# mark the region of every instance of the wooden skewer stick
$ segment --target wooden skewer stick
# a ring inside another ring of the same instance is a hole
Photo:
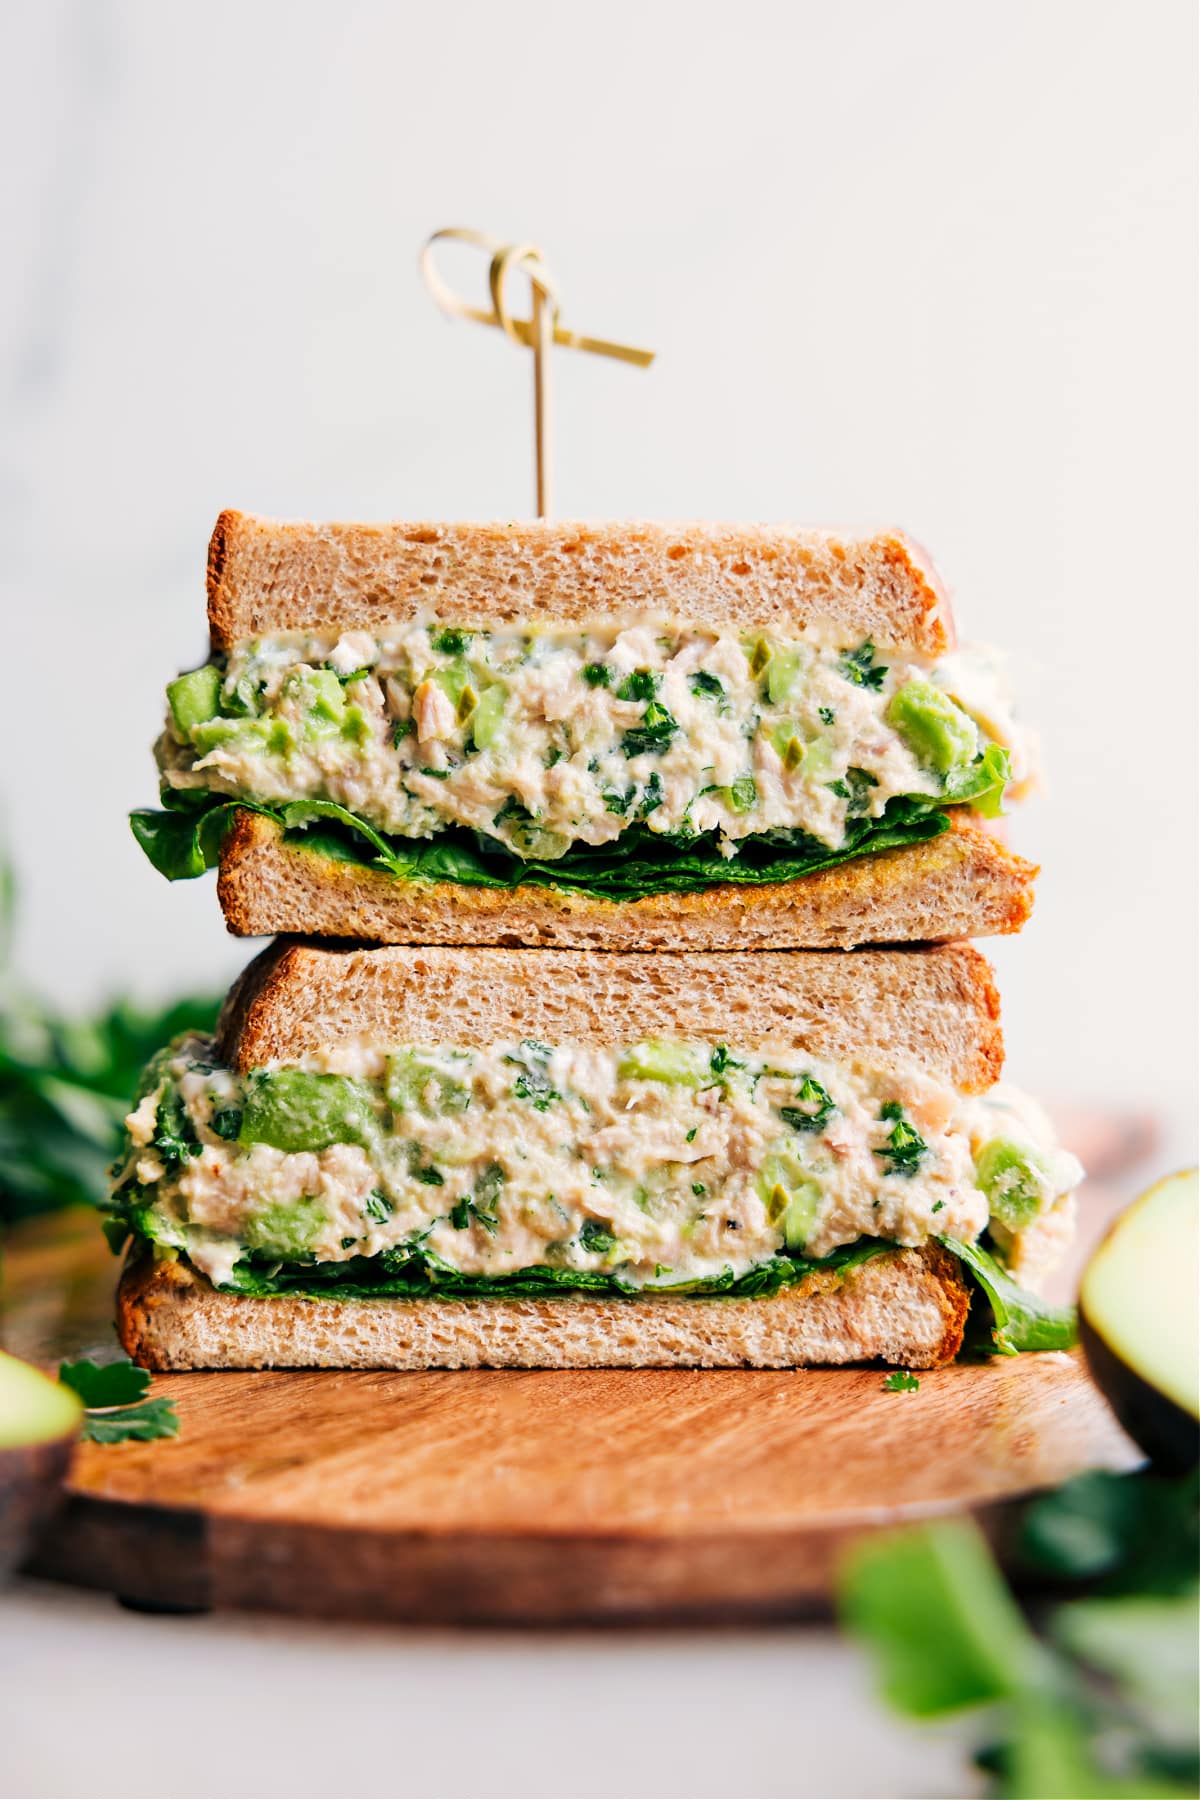
[[[558,291],[536,244],[505,244],[468,228],[445,228],[432,234],[421,250],[421,270],[435,301],[450,315],[497,327],[514,341],[532,349],[534,358],[534,404],[537,517],[549,518],[552,507],[552,430],[550,406],[550,352],[554,343],[646,367],[653,362],[655,353],[568,331],[560,325]],[[434,262],[434,244],[448,239],[486,249],[491,255],[488,280],[492,303],[491,311],[466,303],[440,276]],[[513,319],[507,304],[505,290],[508,274],[515,269],[527,275],[531,286],[531,307],[529,320]]]

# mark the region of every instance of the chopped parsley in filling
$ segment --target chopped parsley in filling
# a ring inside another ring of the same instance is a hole
[[[179,812],[220,796],[277,811],[323,805],[393,842],[467,833],[527,865],[552,865],[620,843],[710,843],[718,865],[758,843],[820,861],[868,847],[874,829],[924,818],[923,836],[941,827],[927,819],[959,801],[995,812],[1007,783],[1025,779],[1028,747],[1015,724],[996,669],[981,653],[961,653],[935,664],[863,645],[849,651],[798,638],[737,635],[687,627],[481,632],[416,624],[385,636],[288,634],[242,643],[225,660],[181,677],[169,688],[170,713],[157,752],[165,799]],[[153,857],[150,829],[138,834]]]
[[[166,1049],[149,1068],[118,1170],[111,1208],[123,1227],[187,1258],[216,1283],[238,1288],[284,1269],[397,1269],[417,1258],[424,1273],[486,1281],[542,1269],[567,1286],[605,1280],[628,1291],[722,1286],[793,1259],[820,1260],[869,1239],[916,1247],[933,1237],[990,1244],[1019,1278],[1036,1277],[1069,1236],[1078,1163],[1056,1147],[1045,1116],[1013,1089],[968,1099],[917,1071],[887,1073],[832,1064],[789,1050],[659,1038],[612,1049],[529,1040],[477,1049],[351,1043],[291,1065],[237,1074],[216,1064],[212,1040],[191,1036]]]

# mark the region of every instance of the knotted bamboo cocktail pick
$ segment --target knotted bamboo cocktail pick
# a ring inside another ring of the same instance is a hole
[[[532,349],[534,357],[534,389],[537,516],[549,517],[552,506],[552,447],[550,405],[550,349],[556,344],[621,360],[645,369],[653,362],[655,353],[576,333],[561,326],[558,289],[537,246],[529,243],[506,244],[469,228],[445,228],[432,233],[421,253],[422,274],[435,300],[447,314],[501,328],[512,341]],[[450,239],[483,249],[491,256],[488,279],[492,308],[488,310],[465,301],[439,276],[434,259],[434,245]],[[506,300],[506,282],[513,271],[525,274],[531,288],[531,310],[529,319],[514,319]]]

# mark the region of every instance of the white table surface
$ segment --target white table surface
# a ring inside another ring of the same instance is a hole
[[[160,1617],[127,1612],[110,1599],[27,1579],[0,1597],[0,1793],[7,1796],[289,1796],[548,1796],[743,1796],[958,1796],[978,1791],[959,1745],[973,1739],[963,1728],[917,1728],[892,1719],[872,1698],[870,1671],[854,1649],[823,1626],[747,1631],[537,1633],[433,1631],[317,1624],[247,1615]]]

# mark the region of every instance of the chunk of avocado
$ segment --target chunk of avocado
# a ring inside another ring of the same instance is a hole
[[[976,1182],[988,1201],[990,1215],[1011,1231],[1019,1231],[1032,1222],[1049,1198],[1049,1174],[1043,1159],[1032,1149],[1005,1138],[988,1140],[975,1159]]]
[[[766,1156],[755,1175],[755,1187],[772,1223],[782,1231],[787,1250],[795,1253],[803,1250],[813,1225],[820,1198],[820,1185],[792,1155],[780,1153]]]
[[[174,723],[179,732],[186,737],[195,726],[213,718],[219,712],[222,678],[221,671],[213,665],[209,665],[182,675],[167,685],[167,698]]]
[[[802,668],[807,660],[804,652],[799,645],[788,649],[776,649],[770,659],[767,676],[767,696],[771,704],[781,704],[791,696]]]
[[[345,720],[346,705],[344,689],[335,672],[330,669],[295,669],[287,678],[283,690],[283,698],[296,701],[303,712],[302,733],[309,738],[327,736],[339,730]]]
[[[296,1069],[253,1071],[243,1085],[243,1109],[239,1140],[243,1145],[263,1143],[284,1151],[318,1151],[337,1143],[356,1144],[369,1149],[378,1139],[378,1125],[370,1089],[365,1084],[341,1075],[311,1073]]]
[[[433,1113],[464,1111],[470,1104],[470,1091],[466,1084],[454,1080],[413,1051],[403,1051],[386,1058],[385,1091],[388,1103],[396,1112],[419,1111]]]
[[[505,713],[507,701],[507,691],[503,684],[495,683],[483,692],[472,715],[471,729],[475,749],[481,751],[490,748],[497,738]]]
[[[0,1579],[25,1558],[42,1528],[49,1522],[60,1501],[62,1483],[83,1418],[83,1407],[74,1392],[27,1364],[0,1351]]]
[[[264,719],[242,718],[231,719],[215,718],[199,723],[192,727],[189,734],[192,744],[202,756],[218,749],[237,751],[266,749],[277,724]]]
[[[465,660],[457,659],[444,667],[433,672],[432,679],[439,686],[455,708],[457,714],[465,692],[471,687],[471,673]]]
[[[707,1065],[691,1047],[671,1040],[651,1039],[625,1048],[618,1059],[616,1072],[619,1079],[638,1079],[655,1080],[670,1084],[697,1086],[707,1077]]]
[[[1090,1371],[1128,1434],[1164,1470],[1187,1470],[1200,1462],[1200,1193],[1195,1169],[1158,1181],[1118,1218],[1086,1266],[1080,1291],[1080,1335]]]
[[[977,754],[979,746],[978,732],[974,723],[944,691],[927,681],[915,678],[893,695],[886,712],[886,719],[919,761],[943,774],[970,763]]]
[[[305,1196],[290,1203],[277,1202],[264,1207],[248,1218],[245,1228],[246,1241],[249,1247],[285,1259],[294,1259],[309,1252],[327,1218],[324,1206],[316,1196]]]
[[[786,772],[792,773],[801,768],[806,775],[819,777],[829,771],[832,761],[831,749],[828,740],[822,736],[807,742],[803,726],[795,718],[786,718],[773,725],[769,739],[780,756]]]

